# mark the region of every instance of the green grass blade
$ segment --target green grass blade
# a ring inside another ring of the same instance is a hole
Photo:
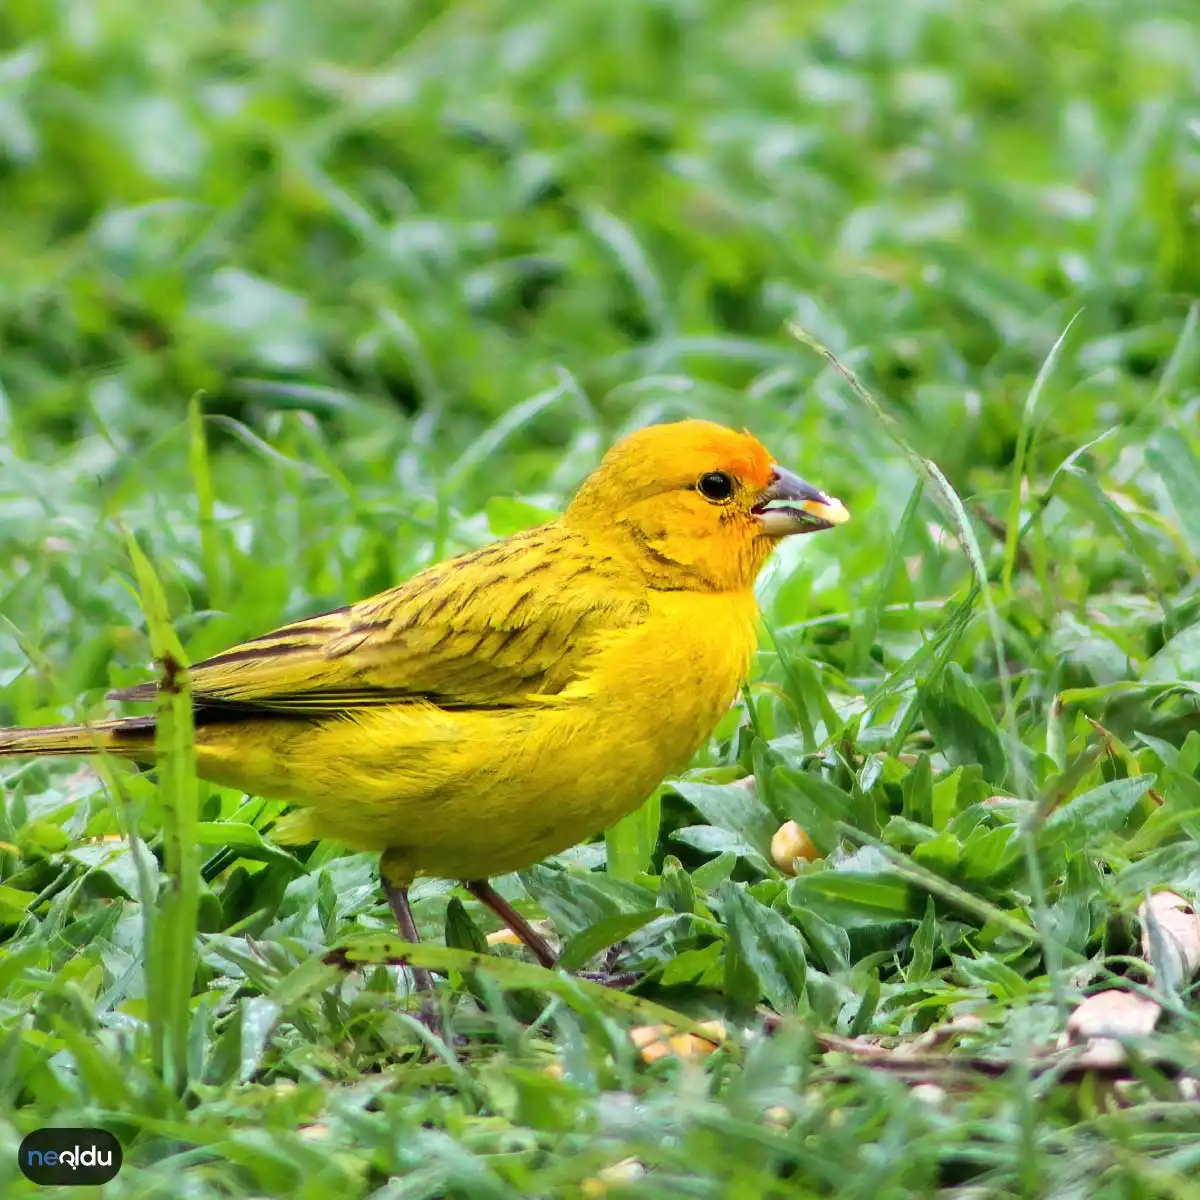
[[[152,649],[160,671],[156,721],[156,757],[162,828],[164,882],[155,912],[147,915],[147,999],[155,1067],[169,1089],[181,1094],[188,1082],[188,1041],[191,1023],[189,1010],[197,963],[195,951],[201,864],[196,841],[198,795],[191,696],[183,649],[171,624],[165,594],[151,564],[131,534],[127,542],[148,627]]]
[[[649,869],[658,839],[661,814],[661,789],[658,789],[644,804],[605,831],[607,871],[617,878],[631,880],[637,875]]]
[[[1020,516],[1026,457],[1030,449],[1034,433],[1034,420],[1041,395],[1057,363],[1067,336],[1081,313],[1077,312],[1067,323],[1042,364],[1025,401],[1014,454],[1008,516],[1005,533],[1004,555],[1001,576],[1001,590],[1006,599],[1012,592],[1012,581],[1021,528]]]
[[[1016,736],[1011,684],[1004,650],[1002,630],[979,543],[969,516],[957,493],[936,463],[920,455],[901,433],[896,423],[849,368],[842,363],[832,352],[795,323],[791,323],[789,333],[824,357],[845,380],[859,400],[863,402],[905,454],[916,472],[930,487],[932,495],[951,520],[975,577],[993,645],[1004,709],[1003,720],[1009,734]],[[1014,764],[1020,772],[1020,764]]]
[[[911,529],[916,521],[924,489],[923,481],[918,479],[888,544],[886,557],[876,579],[868,602],[863,606],[861,617],[853,622],[851,638],[851,669],[861,673],[868,669],[870,651],[880,626],[882,614],[886,610],[888,598],[903,565],[904,551]]]
[[[410,966],[465,973],[484,970],[503,990],[534,989],[560,996],[570,1005],[582,998],[602,1009],[636,1018],[645,1023],[666,1023],[681,1030],[693,1029],[696,1023],[684,1014],[657,1002],[592,981],[516,960],[423,943],[413,944],[382,935],[367,935],[349,940],[320,958],[323,963],[354,967],[375,963]],[[314,971],[310,986],[317,987],[326,976]]]
[[[195,394],[190,401],[188,411],[189,458],[198,507],[198,525],[201,542],[201,556],[208,587],[210,606],[219,609],[225,605],[225,589],[221,569],[221,560],[214,513],[214,494],[205,427],[205,417],[200,394]]]
[[[1005,910],[955,884],[932,871],[917,864],[912,859],[880,840],[852,827],[842,825],[843,835],[855,842],[873,847],[905,878],[929,892],[956,905],[982,919],[1034,943],[1040,943],[1043,939],[1036,929]]]

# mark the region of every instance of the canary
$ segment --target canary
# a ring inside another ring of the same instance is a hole
[[[507,923],[544,965],[555,961],[547,942],[486,882],[573,846],[634,810],[673,768],[687,762],[735,699],[756,645],[755,579],[780,538],[829,528],[849,518],[844,506],[776,463],[755,437],[691,419],[642,429],[614,446],[558,519],[433,566],[399,586],[368,599],[275,629],[191,667],[197,772],[206,780],[294,804],[276,828],[278,840],[299,844],[326,837],[353,848],[381,852],[382,884],[403,936],[417,940],[407,890],[418,875],[460,880]],[[149,764],[154,759],[154,718],[142,716],[71,726],[0,731],[0,756],[107,753]],[[117,701],[153,701],[155,683],[109,693]]]

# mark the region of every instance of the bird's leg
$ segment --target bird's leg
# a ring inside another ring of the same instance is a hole
[[[408,888],[390,884],[385,877],[381,881],[384,893],[395,918],[400,932],[405,941],[419,945],[420,939],[408,898]],[[432,995],[434,991],[434,984],[431,972],[427,968],[410,966],[415,990]]]
[[[413,989],[421,998],[417,1019],[434,1034],[441,1038],[444,1032],[438,1011],[433,977],[428,968],[409,966],[413,980]],[[384,892],[397,923],[400,933],[404,940],[413,944],[419,944],[420,939],[408,898],[408,887],[391,885],[384,876],[381,881]]]
[[[557,965],[557,959],[546,940],[485,880],[463,882],[468,891],[493,911],[536,957],[542,966],[552,969]],[[640,972],[613,973],[610,969],[600,972],[576,972],[578,977],[619,989],[630,987],[642,977]],[[606,959],[606,966],[612,965]]]
[[[401,937],[409,943],[420,944],[420,938],[408,898],[412,875],[403,859],[390,849],[382,856],[380,864],[380,879],[383,890],[396,921]],[[428,968],[411,966],[413,989],[422,998],[418,1019],[432,1032],[441,1036],[442,1030],[437,1008],[433,977]]]
[[[543,967],[552,968],[556,965],[556,957],[546,940],[485,880],[464,881],[466,888],[473,896],[492,910],[535,956]]]

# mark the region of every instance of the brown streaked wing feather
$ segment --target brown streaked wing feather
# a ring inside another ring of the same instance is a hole
[[[640,622],[646,603],[636,592],[622,589],[611,564],[591,553],[585,541],[552,523],[430,568],[405,584],[348,607],[290,624],[234,647],[191,668],[192,692],[198,704],[277,711],[319,713],[422,700],[444,707],[508,707],[527,702],[531,696],[555,694],[577,676],[599,633]],[[153,700],[156,685],[148,684],[112,693],[113,699]]]

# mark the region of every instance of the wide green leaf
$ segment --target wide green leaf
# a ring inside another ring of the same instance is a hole
[[[922,696],[922,709],[926,722],[953,766],[977,763],[982,767],[985,778],[997,786],[1004,784],[1009,772],[1009,763],[999,729],[983,696],[957,664],[951,664],[937,682],[925,689]]]
[[[803,996],[807,964],[800,934],[779,912],[760,903],[743,888],[728,882],[719,889],[718,897],[728,928],[727,960],[748,971],[757,981],[761,994],[778,1012],[792,1012],[798,1007]]]

